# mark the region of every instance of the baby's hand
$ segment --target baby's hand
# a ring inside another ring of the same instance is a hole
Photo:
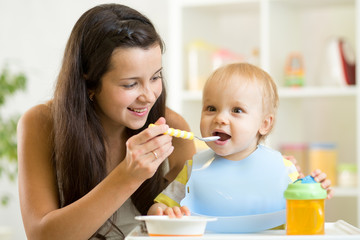
[[[183,215],[190,216],[190,212],[188,208],[185,206],[178,207],[176,206],[174,207],[168,207],[164,209],[160,207],[157,208],[156,216],[157,215],[167,215],[171,218],[181,218]]]
[[[176,206],[171,208],[162,203],[156,203],[152,205],[148,211],[147,215],[158,215],[162,216],[163,215],[167,215],[171,218],[181,218],[183,215],[190,216],[190,212],[188,208],[186,206],[178,207]]]
[[[290,156],[284,155],[283,156],[284,158],[292,162],[295,166],[299,174],[298,179],[300,178],[304,178],[306,176],[302,173],[300,165],[297,162],[297,161],[294,156],[288,155]]]
[[[327,190],[327,199],[331,199],[333,196],[333,189],[331,187],[331,181],[328,179],[325,178],[327,177],[326,173],[325,173],[318,169],[315,169],[311,174],[312,177],[314,177],[315,181],[320,182],[323,189]]]

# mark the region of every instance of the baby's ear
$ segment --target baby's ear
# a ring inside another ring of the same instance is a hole
[[[269,133],[273,126],[274,119],[274,115],[273,114],[269,114],[265,116],[260,127],[259,132],[262,135],[267,135],[265,134]]]

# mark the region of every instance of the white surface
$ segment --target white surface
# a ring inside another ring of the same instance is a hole
[[[209,239],[214,240],[224,240],[247,239],[254,240],[275,239],[279,240],[286,239],[302,239],[307,240],[336,239],[341,240],[360,239],[360,229],[353,226],[342,220],[332,223],[325,223],[325,235],[286,235],[285,230],[270,230],[254,234],[217,234],[205,233],[205,235],[201,237],[186,237],[187,240]],[[147,239],[152,240],[169,240],[180,239],[175,237],[150,237],[144,232],[142,232],[140,227],[136,227],[124,240],[143,240]]]

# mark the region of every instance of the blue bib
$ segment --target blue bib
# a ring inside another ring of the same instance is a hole
[[[289,182],[289,178],[282,157],[280,153],[264,146],[260,145],[251,155],[244,159],[237,161],[233,161],[225,159],[217,155],[211,150],[207,150],[194,155],[191,176],[186,186],[186,197],[181,201],[181,205],[188,206],[193,215],[201,215],[226,217],[256,215],[261,216],[261,214],[269,216],[273,213],[277,213],[281,212],[281,220],[275,221],[276,226],[285,223],[285,201],[283,194],[286,189]],[[260,230],[265,230],[268,226],[264,225]],[[213,221],[213,225],[219,224]]]

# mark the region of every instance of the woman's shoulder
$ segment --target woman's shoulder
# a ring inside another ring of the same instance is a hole
[[[21,117],[18,123],[18,128],[24,128],[28,127],[35,128],[35,129],[40,128],[44,129],[44,127],[49,126],[53,121],[51,107],[51,102],[47,102],[42,104],[36,105],[27,110]]]
[[[166,110],[165,115],[166,121],[169,126],[173,128],[178,129],[189,131],[190,131],[190,129],[189,125],[186,121],[181,115],[167,107]]]

